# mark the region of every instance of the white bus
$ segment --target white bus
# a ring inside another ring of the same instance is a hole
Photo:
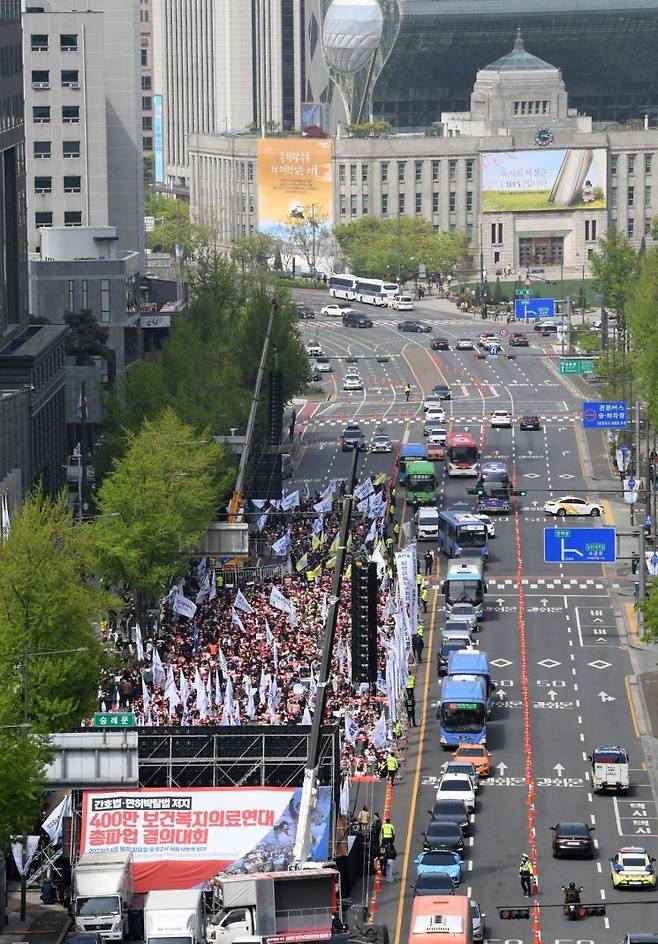
[[[355,300],[356,280],[354,276],[349,274],[339,274],[330,276],[328,282],[329,292],[332,297],[341,298],[351,301]]]
[[[378,306],[386,306],[399,292],[399,284],[377,279],[367,279],[356,276],[355,279],[356,286],[355,291],[355,297],[357,301]]]

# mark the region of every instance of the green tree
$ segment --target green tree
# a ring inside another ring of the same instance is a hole
[[[302,205],[292,210],[288,216],[289,238],[291,245],[303,256],[311,273],[315,274],[317,270],[317,260],[324,257],[329,236],[328,216],[322,213],[313,205]]]
[[[0,671],[6,681],[0,694],[0,716],[5,724],[22,722],[25,695],[21,678],[26,645],[28,650],[28,672],[27,712],[34,731],[46,733],[75,727],[93,708],[103,652],[91,626],[115,601],[89,581],[94,561],[89,527],[74,524],[64,493],[53,500],[37,489],[13,516],[8,538],[0,547]],[[87,651],[37,655],[59,649],[66,650],[83,649]]]
[[[269,258],[273,255],[275,247],[273,239],[265,233],[258,233],[252,236],[246,236],[236,240],[232,250],[232,258],[241,271],[243,277],[247,272],[256,273],[261,273],[267,270]]]
[[[109,329],[104,325],[99,323],[90,309],[83,309],[77,312],[65,312],[64,320],[69,330],[65,342],[66,355],[76,357],[76,365],[87,365],[93,362],[93,358],[98,356],[107,357],[110,352],[107,344]]]
[[[499,305],[503,302],[503,297],[502,288],[499,276],[496,276],[496,280],[493,291],[492,300],[493,305]]]
[[[12,835],[25,835],[31,832],[42,806],[45,783],[45,766],[51,756],[45,738],[16,731],[0,731],[0,775],[2,786],[0,793],[0,849],[8,853]]]
[[[98,506],[103,516],[94,521],[94,539],[102,570],[115,584],[125,586],[136,594],[139,610],[157,599],[164,591],[173,577],[182,571],[181,549],[197,544],[216,515],[218,501],[234,474],[233,464],[226,448],[213,442],[208,431],[199,434],[193,427],[182,422],[169,407],[153,420],[146,420],[138,434],[129,433],[126,453],[103,483],[98,494]]]
[[[611,228],[598,241],[599,250],[593,253],[589,261],[590,268],[596,280],[597,290],[601,293],[604,304],[616,312],[619,318],[623,319],[626,303],[638,263],[638,255],[631,242],[615,228]]]

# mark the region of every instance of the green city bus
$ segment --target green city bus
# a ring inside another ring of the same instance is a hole
[[[425,460],[407,462],[405,485],[407,502],[416,508],[422,505],[435,505],[437,500],[435,468],[433,463]]]

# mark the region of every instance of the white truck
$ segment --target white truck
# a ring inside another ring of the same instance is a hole
[[[328,867],[309,870],[231,875],[219,875],[215,882],[221,905],[209,918],[206,933],[207,944],[298,944],[302,942],[330,942],[332,935],[332,915],[337,909],[337,871]]]
[[[592,780],[594,792],[602,792],[606,790],[624,792],[629,789],[629,756],[624,747],[617,745],[597,745],[589,757],[592,767]]]
[[[76,931],[97,931],[105,941],[123,941],[128,933],[128,913],[132,903],[134,894],[133,888],[132,857],[131,853],[85,853],[79,857],[73,871],[73,911]]]
[[[194,889],[158,890],[147,893],[144,909],[144,944],[202,944],[205,940],[205,927],[202,889]]]

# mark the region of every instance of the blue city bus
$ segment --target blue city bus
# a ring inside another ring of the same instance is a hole
[[[512,506],[512,483],[506,463],[497,460],[482,462],[480,466],[480,473],[476,484],[477,504],[478,510],[487,513],[509,513]]]
[[[491,714],[494,704],[494,695],[496,688],[496,683],[492,680],[488,654],[484,651],[466,649],[450,653],[448,659],[447,676],[472,676],[481,678],[484,683],[487,700],[487,717]]]
[[[485,524],[472,514],[468,513],[458,513],[448,510],[439,512],[438,529],[438,548],[451,558],[464,557],[480,557],[485,560],[488,555],[488,532]]]
[[[447,573],[442,585],[442,592],[444,596],[446,613],[448,617],[454,604],[459,603],[469,603],[473,605],[477,619],[481,620],[484,615],[484,595],[487,591],[483,573],[483,560],[474,558],[451,560],[448,564]]]
[[[477,676],[467,675],[465,676],[446,676],[442,683],[437,717],[439,722],[440,743],[445,748],[455,747],[463,743],[486,743],[487,698],[484,680]]]
[[[399,461],[399,483],[404,487],[406,480],[406,471],[407,463],[413,461],[428,461],[428,448],[426,442],[420,443],[406,443],[401,446]]]

